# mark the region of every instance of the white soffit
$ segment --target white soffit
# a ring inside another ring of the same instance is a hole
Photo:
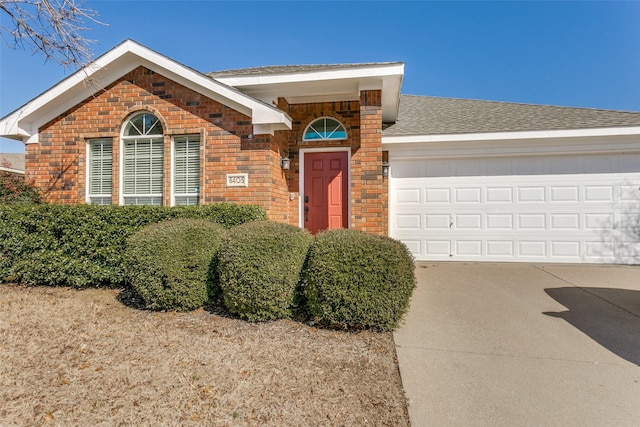
[[[143,66],[205,96],[215,100],[252,118],[253,124],[271,133],[275,130],[290,129],[292,125],[291,120],[285,113],[272,106],[266,104],[222,83],[216,81],[194,70],[166,57],[131,40],[126,40],[94,61],[86,67],[76,72],[15,111],[0,120],[0,136],[31,142],[37,134],[39,127],[88,98],[139,66]]]
[[[605,128],[541,131],[505,132],[469,134],[434,135],[422,135],[382,137],[383,149],[388,150],[397,158],[432,157],[507,155],[542,155],[550,153],[562,154],[579,153],[636,152],[640,151],[640,127],[621,127],[619,128]]]
[[[394,122],[397,118],[401,86],[404,73],[404,63],[391,63],[389,64],[376,64],[364,66],[356,64],[352,67],[342,67],[337,69],[267,74],[236,75],[217,77],[217,81],[236,88],[249,95],[267,102],[276,102],[278,97],[283,97],[291,104],[318,102],[359,100],[360,90],[382,90],[383,122]]]

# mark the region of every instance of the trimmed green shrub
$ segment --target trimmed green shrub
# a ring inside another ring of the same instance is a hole
[[[208,299],[209,268],[217,253],[226,231],[223,226],[204,219],[175,219],[146,226],[127,239],[127,246],[125,264],[128,281],[149,309],[189,311],[203,306]]]
[[[62,285],[80,288],[89,287],[121,287],[125,285],[125,279],[123,259],[127,238],[146,225],[173,218],[200,218],[219,223],[228,228],[248,221],[265,220],[265,212],[260,206],[221,203],[217,204],[188,207],[118,206],[71,205],[10,205],[0,206],[0,281],[9,281],[30,285]]]
[[[310,248],[305,271],[306,282],[304,288],[308,313],[322,323],[332,326],[339,326],[351,328],[371,328],[381,330],[392,330],[397,327],[408,306],[415,284],[414,265],[412,256],[404,244],[388,237],[376,236],[353,230],[341,229],[327,231],[317,234]]]
[[[219,251],[218,263],[219,282],[225,304],[228,310],[244,319],[252,321],[261,321],[291,317],[301,272],[312,237],[307,231],[291,225],[266,221],[261,221],[240,225],[231,229],[224,244]]]

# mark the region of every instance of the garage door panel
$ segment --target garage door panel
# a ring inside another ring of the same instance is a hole
[[[410,251],[415,255],[422,255],[424,254],[421,249],[421,244],[423,243],[419,240],[411,240],[407,238],[406,238],[402,240]]]
[[[638,202],[640,199],[640,190],[637,183],[634,185],[629,185],[625,184],[620,186],[620,193],[619,200],[623,202]]]
[[[546,191],[545,187],[541,186],[534,187],[526,186],[518,186],[516,192],[518,195],[518,202],[531,203],[536,203],[534,202],[543,203],[546,201],[546,196],[545,198]]]
[[[451,253],[451,242],[447,240],[426,240],[426,249],[425,253],[431,256],[442,258],[448,258]]]
[[[458,214],[454,216],[455,220],[454,223],[456,229],[468,231],[471,230],[482,230],[482,214]]]
[[[397,215],[397,225],[398,229],[418,231],[422,229],[421,224],[421,216],[418,214],[411,214],[407,215]]]
[[[630,263],[638,263],[638,259],[640,258],[640,242],[636,241],[627,240],[623,240],[616,243],[616,256]]]
[[[636,213],[623,213],[619,215],[619,224],[618,228],[624,230],[637,230],[636,237],[640,235],[640,231],[638,231],[640,228],[640,212]]]
[[[597,259],[601,259],[603,258],[612,260],[615,259],[615,249],[616,243],[611,241],[586,241],[585,244],[585,256],[588,258]]]
[[[551,214],[550,216],[551,230],[578,230],[580,227],[579,214]]]
[[[481,203],[481,195],[482,191],[480,187],[463,187],[454,189],[455,199],[455,203]]]
[[[517,213],[518,221],[518,228],[521,230],[546,230],[546,214],[542,213]]]
[[[584,228],[587,230],[604,230],[611,229],[614,225],[614,213],[584,213]]]
[[[428,203],[450,203],[451,199],[451,189],[447,188],[427,188],[423,191],[425,191],[425,201]]]
[[[514,256],[514,242],[510,240],[488,240],[486,243],[486,256],[506,256],[510,258]]]
[[[562,258],[568,258],[566,257],[576,258],[576,259],[580,257],[580,241],[551,241],[551,257]]]
[[[547,251],[546,249],[547,245],[547,241],[523,240],[518,241],[518,254],[522,257],[534,257],[543,258],[547,256]]]
[[[489,230],[513,230],[513,215],[509,214],[486,214],[486,228]]]
[[[581,262],[640,262],[640,155],[633,155],[634,162],[625,161],[627,170],[635,164],[636,173],[610,173],[621,164],[621,156],[603,155],[556,159],[531,158],[458,160],[447,158],[448,167],[439,159],[434,169],[428,160],[405,160],[392,162],[390,227],[392,236],[411,244],[410,249],[418,259],[435,259],[505,261]],[[396,171],[414,163],[424,163],[422,168],[411,166],[411,170],[432,171],[425,177],[397,178]],[[573,173],[558,174],[558,165],[566,165]],[[446,171],[451,176],[437,176],[433,170]],[[514,173],[525,165],[530,174]],[[472,175],[479,172],[487,174],[481,177]]]
[[[606,186],[597,186],[586,185],[584,188],[584,202],[613,202],[614,200],[613,193],[614,195],[614,187],[610,185]]]
[[[447,214],[425,214],[425,224],[427,230],[447,230],[451,225],[451,217]]]
[[[487,187],[486,190],[486,199],[487,203],[511,203],[513,200],[513,187]]]
[[[455,254],[460,255],[471,257],[478,257],[482,256],[482,240],[455,240]]]
[[[549,189],[549,201],[553,203],[558,202],[579,202],[579,186],[551,186]]]
[[[404,189],[399,189],[395,195],[396,203],[401,204],[420,204],[421,202],[420,193],[421,195],[421,190],[418,188],[402,188]]]

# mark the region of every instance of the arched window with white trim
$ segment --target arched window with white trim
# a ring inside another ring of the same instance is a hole
[[[303,141],[316,141],[339,140],[347,139],[347,133],[345,127],[340,122],[333,118],[329,117],[323,117],[318,119],[317,119],[307,126],[303,135]]]
[[[123,145],[123,198],[125,205],[162,205],[163,199],[164,137],[162,125],[156,116],[146,111],[133,116],[124,124],[122,137]]]

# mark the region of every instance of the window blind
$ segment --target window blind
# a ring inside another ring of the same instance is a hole
[[[112,184],[112,168],[113,148],[112,139],[108,138],[98,139],[89,140],[89,182],[88,186],[89,194],[89,202],[92,204],[111,204]]]
[[[200,176],[200,139],[198,135],[188,135],[186,136],[179,136],[174,138],[174,185],[175,205],[190,204],[198,204]]]
[[[125,204],[162,204],[163,182],[163,138],[134,138],[125,140],[124,147],[123,191],[125,198]]]

